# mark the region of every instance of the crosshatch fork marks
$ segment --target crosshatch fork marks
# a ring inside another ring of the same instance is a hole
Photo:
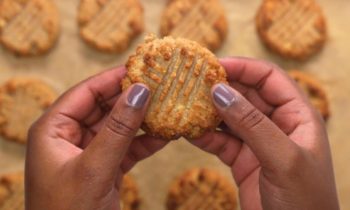
[[[215,207],[220,207],[213,198],[211,200],[212,195],[218,187],[218,183],[212,183],[209,188],[211,189],[202,189],[208,187],[208,185],[203,186],[199,185],[195,191],[185,202],[185,203],[180,206],[179,210],[207,210],[211,209]],[[205,183],[208,184],[210,183]]]
[[[203,82],[207,69],[207,61],[199,58],[198,54],[191,58],[185,57],[176,49],[172,54],[171,59],[166,64],[166,73],[160,73],[153,68],[149,68],[147,73],[142,77],[154,90],[153,98],[151,99],[156,103],[152,103],[149,112],[155,114],[160,119],[166,117],[175,117],[174,115],[176,111],[174,106],[180,106],[184,108],[180,116],[177,112],[176,120],[180,125],[186,123],[186,115],[188,115],[197,96],[204,83]],[[156,71],[158,76],[161,77],[160,83],[149,77],[152,73],[154,76]],[[166,113],[161,115],[157,113]]]
[[[40,24],[40,19],[39,21],[40,16],[38,8],[32,3],[28,3],[19,14],[17,14],[7,26],[4,30],[3,35],[7,40],[8,38],[9,42],[15,45],[20,45],[25,44],[25,42],[29,39],[33,39],[36,34],[41,34],[36,31],[38,30],[42,30]]]
[[[94,18],[91,22],[89,22],[85,29],[86,30],[93,34],[97,37],[101,39],[105,38],[110,33],[114,30],[119,30],[121,29],[123,25],[119,25],[126,21],[122,21],[120,20],[124,19],[128,12],[126,8],[126,1],[124,0],[109,0],[111,1],[107,2],[101,10]]]
[[[212,26],[217,19],[220,15],[220,14],[215,8],[209,9],[205,14],[202,10],[206,5],[206,0],[200,0],[190,11],[187,15],[185,15],[176,27],[172,30],[170,34],[176,37],[185,37],[192,40],[200,42],[202,41],[203,37],[209,30],[213,30]],[[206,31],[201,31],[204,29]]]
[[[285,43],[294,43],[299,40],[300,37],[303,37],[303,41],[300,45],[307,45],[311,36],[317,39],[320,35],[312,25],[313,21],[317,18],[317,13],[316,13],[307,9],[312,5],[312,1],[308,1],[307,4],[298,1],[292,4],[290,3],[284,3],[279,13],[275,17],[276,21],[274,25],[270,28],[268,32],[273,39],[280,42]]]

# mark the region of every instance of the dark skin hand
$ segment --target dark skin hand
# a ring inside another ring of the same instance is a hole
[[[212,90],[213,100],[220,114],[224,118],[225,130],[207,134],[201,138],[190,142],[200,148],[216,155],[227,165],[231,168],[235,180],[239,188],[240,205],[243,210],[257,210],[261,209],[272,210],[339,210],[329,143],[325,127],[322,118],[314,109],[293,81],[289,79],[285,72],[275,65],[262,61],[245,58],[228,58],[220,60],[228,74],[230,86],[222,84],[214,86]]]
[[[216,155],[231,168],[235,180],[239,187],[240,204],[243,210],[257,210],[262,209],[275,210],[335,210],[339,210],[329,144],[325,127],[320,116],[311,106],[306,98],[284,72],[274,65],[261,61],[244,58],[230,58],[220,60],[227,72],[230,86],[219,84],[213,87],[212,93],[214,103],[224,120],[225,126],[224,130],[205,134],[202,138],[189,141],[202,149]],[[29,133],[26,164],[26,210],[97,210],[119,210],[119,191],[121,179],[137,162],[153,154],[165,146],[167,142],[145,135],[134,137],[143,120],[149,101],[148,87],[138,83],[121,94],[120,83],[125,74],[124,67],[104,72],[77,85],[63,95],[32,127]]]
[[[26,210],[94,210],[98,209],[109,210],[119,210],[119,190],[122,176],[126,173],[139,161],[151,155],[163,147],[167,142],[144,135],[135,137],[137,131],[142,123],[149,99],[147,99],[148,89],[142,85],[134,85],[121,95],[120,83],[126,71],[123,67],[104,72],[77,85],[63,95],[30,129],[26,163]]]

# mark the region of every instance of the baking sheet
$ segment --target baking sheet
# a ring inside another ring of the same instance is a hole
[[[350,56],[350,29],[349,25],[350,13],[350,0],[318,0],[323,7],[328,21],[329,39],[323,51],[316,56],[306,62],[296,62],[283,60],[267,51],[262,45],[255,32],[254,17],[261,0],[222,0],[227,11],[230,26],[228,38],[223,47],[216,53],[219,57],[235,55],[260,58],[270,60],[277,63],[285,69],[302,69],[314,74],[324,83],[330,99],[331,104],[332,116],[329,121],[328,127],[339,196],[342,209],[350,209],[350,167],[348,167],[350,160],[350,142],[348,138],[350,130],[349,122],[350,118],[350,66],[349,62]],[[52,52],[45,56],[34,58],[17,58],[7,51],[0,48],[0,83],[15,75],[34,75],[42,78],[52,85],[61,93],[79,81],[104,69],[123,64],[129,55],[142,40],[141,36],[134,42],[126,53],[119,55],[108,55],[100,53],[92,49],[82,42],[78,34],[76,19],[78,0],[54,0],[60,10],[62,30],[59,42]],[[232,180],[229,169],[222,164],[214,157],[199,150],[183,140],[171,143],[164,149],[152,157],[138,164],[132,171],[138,182],[144,204],[141,209],[148,209],[159,210],[164,209],[167,189],[172,179],[188,168],[204,166],[217,169]],[[14,143],[8,143],[0,138],[0,173],[21,170],[24,163],[25,147]],[[161,12],[165,5],[166,0],[142,0],[145,9],[146,27],[147,32],[158,33],[159,24]]]

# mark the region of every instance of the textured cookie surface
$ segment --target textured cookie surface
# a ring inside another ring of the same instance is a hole
[[[161,21],[161,26],[160,31],[162,36],[169,36],[186,38],[197,42],[213,51],[220,47],[227,35],[228,27],[228,22],[225,13],[225,11],[219,0],[174,0],[169,2],[163,14]]]
[[[237,207],[237,194],[232,184],[226,178],[221,176],[214,171],[207,169],[192,169],[180,177],[179,176],[171,186],[168,194],[167,203],[167,210],[197,210],[201,209],[230,210],[235,210]]]
[[[139,209],[140,201],[138,190],[138,189],[134,180],[130,175],[125,175],[122,183],[120,192],[121,194],[121,202],[122,210],[137,210]]]
[[[161,39],[156,39],[153,37],[147,37],[145,43],[139,46],[135,54],[130,57],[126,65],[128,72],[126,77],[123,82],[123,89],[125,89],[134,83],[143,83],[148,85],[151,91],[151,103],[145,117],[143,128],[148,134],[170,140],[178,138],[182,136],[189,139],[200,137],[206,131],[215,129],[220,120],[210,97],[210,89],[215,83],[226,82],[226,72],[212,53],[195,42],[181,38],[175,39],[168,37]]]
[[[289,58],[302,60],[307,58],[314,54],[322,48],[327,37],[326,24],[322,11],[318,4],[313,0],[264,0],[256,17],[257,30],[262,40],[266,45],[267,47],[285,57]]]
[[[144,27],[143,9],[139,1],[140,0],[80,0],[78,19],[81,37],[90,45],[102,51],[109,52],[122,52],[128,47],[132,39],[142,32]]]
[[[23,173],[15,173],[13,174],[8,174],[0,176],[0,210],[24,210],[24,178]]]
[[[51,0],[0,0],[0,42],[8,49],[19,55],[38,55],[46,52],[53,47],[57,40],[59,32],[59,18],[57,9]]]
[[[311,75],[300,71],[294,70],[290,71],[289,70],[289,74],[298,84],[307,95],[309,98],[312,104],[321,114],[324,119],[326,120],[329,118],[330,114],[329,106],[327,96],[325,91],[321,83],[317,80],[313,78],[315,77]]]
[[[44,111],[47,108],[52,104],[56,97],[56,93],[52,89],[52,88],[42,81],[32,78],[19,78],[14,78],[8,81],[0,87],[0,133],[7,139],[22,143],[26,143],[27,136],[27,132],[30,126]]]

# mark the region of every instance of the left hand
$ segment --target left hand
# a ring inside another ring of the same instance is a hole
[[[134,137],[142,122],[149,102],[149,91],[147,87],[141,84],[134,85],[121,94],[120,83],[126,71],[123,67],[107,71],[82,82],[65,93],[32,127],[29,132],[26,163],[26,210],[79,210],[100,209],[119,210],[119,189],[123,175],[129,171],[137,162],[151,155],[166,145],[165,141],[145,135]]]

